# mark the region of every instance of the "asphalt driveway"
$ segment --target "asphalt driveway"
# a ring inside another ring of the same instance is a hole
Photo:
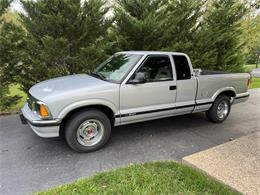
[[[255,68],[257,69],[254,69],[251,73],[252,76],[255,77],[260,78],[260,68]]]
[[[70,150],[62,139],[58,138],[52,139],[44,139],[36,136],[28,126],[21,124],[17,115],[0,117],[0,144],[1,148],[0,165],[0,194],[23,194],[45,189],[56,185],[74,181],[80,177],[89,176],[101,171],[127,165],[131,163],[159,160],[174,160],[179,161],[185,156],[223,143],[228,141],[260,130],[260,90],[250,90],[251,96],[248,102],[233,106],[229,117],[223,124],[214,124],[207,121],[203,114],[197,114],[181,116],[114,128],[110,142],[102,149],[93,153],[83,154],[79,154]]]

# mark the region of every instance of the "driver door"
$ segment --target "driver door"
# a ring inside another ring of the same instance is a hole
[[[142,121],[169,116],[173,115],[175,106],[176,96],[176,79],[172,78],[175,73],[175,69],[172,68],[172,59],[167,55],[150,55],[145,58],[144,62],[140,65],[130,79],[122,84],[120,88],[120,110],[121,124]],[[145,76],[145,83],[133,84],[128,83],[129,80],[134,79],[137,72],[142,72]]]

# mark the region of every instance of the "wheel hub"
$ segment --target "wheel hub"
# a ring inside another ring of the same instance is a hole
[[[95,144],[100,140],[102,136],[104,131],[104,127],[102,123],[100,121],[93,119],[89,119],[91,120],[87,120],[80,125],[77,131],[77,139],[80,144],[84,146],[90,146]]]
[[[218,106],[217,109],[217,116],[221,119],[222,119],[228,114],[229,108],[228,103],[225,101],[221,101]]]

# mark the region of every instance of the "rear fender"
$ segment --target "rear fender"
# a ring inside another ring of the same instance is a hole
[[[226,87],[222,88],[216,91],[213,95],[211,99],[214,101],[215,101],[215,100],[221,93],[228,92],[233,92],[234,94],[234,98],[236,95],[236,91],[234,87]]]

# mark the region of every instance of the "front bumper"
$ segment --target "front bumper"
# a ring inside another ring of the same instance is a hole
[[[43,120],[37,116],[32,112],[28,106],[27,102],[24,107],[22,109],[20,115],[20,117],[22,124],[29,124],[29,125],[32,129],[38,136],[46,138],[51,137],[58,137],[59,135],[60,124],[60,120],[59,119],[49,120]]]

